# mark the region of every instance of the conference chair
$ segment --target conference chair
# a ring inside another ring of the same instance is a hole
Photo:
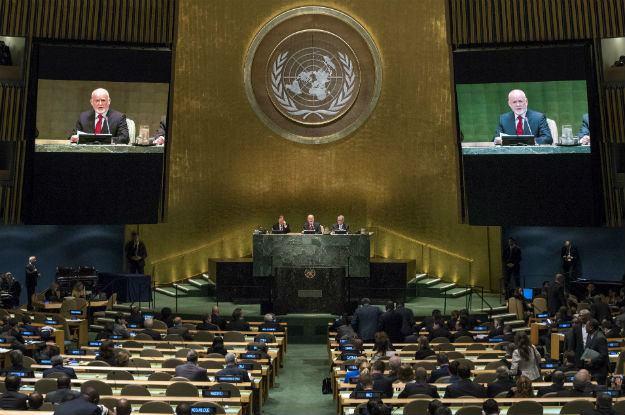
[[[107,362],[96,360],[92,360],[87,363],[87,366],[93,366],[104,367],[108,367],[110,366]]]
[[[217,358],[224,359],[225,356],[219,353],[210,353],[206,355],[206,358]]]
[[[207,369],[222,369],[224,368],[224,364],[225,363],[216,361],[208,360],[202,360],[197,364],[201,367]]]
[[[558,396],[558,392],[553,391],[555,392],[550,392],[543,395],[541,396],[544,397],[556,397]]]
[[[595,408],[593,402],[586,400],[577,399],[577,400],[568,401],[560,410],[560,414],[579,414],[586,411],[593,411]]]
[[[131,145],[135,144],[136,140],[136,126],[134,120],[127,118],[126,117],[126,121],[128,130],[129,138],[129,143],[127,144]]]
[[[405,346],[400,350],[403,351],[417,351],[419,346],[415,344],[409,344]]]
[[[186,358],[187,354],[192,350],[189,348],[181,348],[176,350],[175,357],[180,358]]]
[[[624,373],[625,365],[625,352],[620,352],[618,358],[617,362],[615,366],[614,374],[622,374]]]
[[[215,334],[211,332],[205,331],[198,331],[194,338],[195,341],[198,342],[212,343],[213,339],[214,341]]]
[[[502,392],[501,392],[497,394],[496,393],[495,399],[504,398],[506,398],[508,394],[508,391],[504,391]]]
[[[429,395],[423,394],[414,394],[409,396],[408,395],[408,399],[429,399],[433,398]]]
[[[179,365],[181,365],[185,363],[184,361],[178,358],[169,358],[162,362],[162,368],[174,368]]]
[[[217,403],[213,402],[196,402],[191,405],[191,408],[215,408],[215,413],[218,414],[225,414],[226,412],[224,408],[224,407]]]
[[[107,398],[101,398],[98,403],[109,409],[109,411],[113,411],[114,409],[117,405],[117,400],[118,399],[109,397]],[[130,396],[132,395],[127,395]]]
[[[612,409],[617,413],[621,414],[625,413],[625,400],[617,402],[613,405],[613,407]]]
[[[187,380],[187,382],[179,381],[180,382],[175,382],[169,385],[166,390],[166,396],[183,396],[198,397],[199,393],[198,388]]]
[[[448,352],[451,351],[455,351],[455,346],[451,343],[441,343],[436,346],[436,348],[440,351],[444,351]]]
[[[546,119],[547,123],[550,130],[551,135],[553,139],[553,145],[554,145],[558,144],[559,140],[557,125],[555,121],[551,119],[547,118]]]
[[[156,319],[154,319],[153,322],[153,329],[156,330],[167,330],[168,327],[167,324],[160,320]]]
[[[149,341],[154,339],[150,336],[144,333],[137,333],[134,338],[136,340],[147,340]]]
[[[120,393],[121,396],[151,396],[151,394],[149,390],[143,385],[131,384],[127,385],[125,385],[122,389]]]
[[[245,335],[242,333],[235,331],[230,331],[225,333],[223,337],[224,343],[241,342],[245,342]]]
[[[450,339],[446,337],[436,337],[435,339],[434,337],[430,343],[450,343]]]
[[[472,344],[467,347],[467,350],[486,350],[486,346],[484,344],[478,343],[474,343],[476,344]]]
[[[53,373],[48,373],[48,376],[47,374],[46,378],[50,378],[57,379],[64,375],[67,375],[63,372],[51,372]]]
[[[496,378],[496,373],[480,373],[475,376],[474,381],[478,383],[488,383],[493,382]]]
[[[36,361],[32,358],[28,356],[23,356],[22,361],[22,366],[23,364],[24,368],[29,369],[31,368],[31,365],[36,364]]]
[[[434,362],[421,362],[413,364],[413,368],[415,369],[419,367],[423,367],[425,370],[430,371],[435,370],[437,366],[438,365]]]
[[[165,402],[155,401],[151,401],[142,405],[139,410],[139,413],[151,413],[166,414],[170,414],[170,415],[174,413],[172,406]]]
[[[510,297],[508,300],[508,307],[509,313],[513,313],[516,314],[517,320],[524,320],[525,316],[524,317],[523,305],[521,301],[514,297]]]
[[[128,364],[128,367],[135,367],[140,368],[138,367],[145,368],[150,368],[152,364],[148,360],[140,358],[131,358]]]
[[[506,364],[501,361],[494,361],[486,364],[485,369],[490,370],[494,370],[503,365],[506,366],[504,365]]]
[[[107,380],[134,380],[134,376],[129,372],[124,370],[119,370],[121,371],[114,371],[108,372],[107,376]]]
[[[474,341],[473,337],[467,336],[461,336],[454,340],[454,343],[473,343]]]
[[[468,405],[470,406],[465,406],[460,408],[456,411],[455,415],[482,415],[482,408],[474,405]]]
[[[166,341],[171,341],[182,342],[183,340],[182,336],[178,334],[167,334],[164,338],[163,340]]]
[[[150,374],[148,378],[149,381],[166,381],[170,380],[173,376],[172,374],[164,372],[156,372],[151,374]]]
[[[460,359],[465,357],[464,354],[458,351],[449,351],[448,350],[447,355],[450,361],[451,360]]]
[[[56,379],[44,378],[37,380],[34,386],[34,390],[40,393],[43,397],[47,393],[52,391],[57,390],[57,383]]]
[[[182,325],[190,330],[196,330],[196,326],[198,325],[191,323],[183,323]]]
[[[212,390],[229,391],[230,391],[230,396],[233,397],[240,397],[240,391],[238,387],[232,384],[228,383],[217,383],[215,384],[208,389]]]
[[[405,415],[420,415],[427,414],[428,412],[429,403],[432,398],[428,395],[427,400],[423,399],[419,399],[411,401],[404,406],[403,413]]]
[[[539,297],[534,299],[533,300],[533,305],[534,315],[543,314],[543,313],[547,313],[548,308],[547,304],[547,300],[544,298]]]
[[[510,407],[507,412],[507,414],[512,415],[543,415],[543,407],[540,403],[530,400],[523,400],[525,401],[514,402]]]
[[[48,411],[53,412],[55,409],[54,404],[51,402],[43,402],[41,407],[40,407],[39,411]]]
[[[433,383],[448,383],[448,382],[451,377],[452,376],[444,376],[439,378]]]
[[[116,303],[117,295],[117,293],[113,293],[108,299],[106,304],[105,311],[97,311],[93,313],[93,315],[94,321],[98,319],[98,318],[102,318],[106,316],[106,312],[108,311],[112,311],[113,307]]]
[[[123,343],[123,348],[127,348],[125,349],[132,348],[143,348],[144,346],[143,344],[138,342],[134,340],[127,340],[127,341]]]
[[[81,385],[81,392],[85,393],[84,392],[87,388],[91,387],[97,391],[101,395],[112,395],[113,393],[111,386],[104,382],[99,380],[88,380]]]
[[[160,351],[156,349],[143,349],[142,351],[141,349],[140,356],[143,357],[163,357],[163,353]]]

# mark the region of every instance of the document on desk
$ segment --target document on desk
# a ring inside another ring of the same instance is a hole
[[[581,360],[586,360],[588,359],[593,360],[599,357],[600,356],[599,352],[589,348],[588,348],[586,349],[585,349],[581,356]]]

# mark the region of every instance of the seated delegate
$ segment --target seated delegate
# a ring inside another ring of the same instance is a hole
[[[553,139],[545,115],[541,113],[528,109],[528,100],[522,90],[511,90],[508,96],[508,104],[511,110],[510,112],[500,115],[498,127],[493,140],[495,144],[502,144],[501,134],[510,135],[533,135],[535,138],[535,144],[553,144]]]
[[[108,91],[102,88],[98,88],[92,92],[90,102],[93,109],[81,113],[70,138],[73,143],[78,143],[79,139],[78,132],[101,134],[112,134],[111,144],[127,144],[129,141],[129,133],[125,114],[109,108],[111,100]]]

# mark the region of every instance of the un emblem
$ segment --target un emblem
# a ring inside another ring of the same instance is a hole
[[[304,276],[308,279],[314,279],[316,276],[316,270],[312,268],[308,268],[304,270]]]
[[[284,137],[297,142],[318,144],[336,140],[347,135],[359,127],[368,117],[374,108],[380,93],[382,79],[380,58],[373,40],[363,26],[347,15],[334,9],[310,6],[290,10],[274,18],[261,29],[254,39],[248,51],[244,71],[246,91],[249,101],[259,118],[274,131]]]

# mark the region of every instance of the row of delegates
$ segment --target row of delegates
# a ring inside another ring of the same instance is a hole
[[[498,127],[493,140],[495,144],[501,144],[502,140],[500,135],[503,133],[509,135],[534,135],[536,144],[553,144],[553,138],[545,115],[539,112],[528,109],[528,100],[523,90],[515,89],[508,94],[508,104],[512,112],[510,112],[500,115]],[[587,113],[582,115],[582,126],[578,136],[582,145],[586,145],[590,144],[589,118]]]
[[[313,231],[318,234],[322,234],[320,223],[315,221],[314,215],[310,214],[307,219],[301,231]],[[289,233],[291,232],[290,226],[286,221],[283,215],[280,215],[277,222],[273,224],[272,230],[276,232]],[[333,234],[337,231],[346,231],[348,234],[350,230],[349,224],[345,223],[345,219],[343,215],[339,215],[337,218],[337,222],[333,224],[331,233]]]
[[[78,143],[78,131],[97,134],[104,133],[112,135],[112,144],[129,144],[129,133],[125,114],[110,108],[111,99],[108,90],[101,88],[97,88],[92,92],[90,102],[93,110],[84,111],[80,115],[70,137],[71,142]],[[160,125],[154,136],[154,143],[160,145],[164,144],[166,137],[166,117],[162,116],[160,121]]]

